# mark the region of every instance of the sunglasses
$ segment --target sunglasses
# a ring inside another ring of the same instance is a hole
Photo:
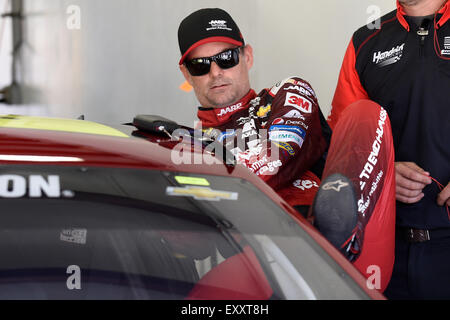
[[[228,69],[234,67],[239,64],[239,50],[243,47],[239,47],[234,49],[229,49],[210,57],[196,58],[185,62],[185,65],[189,72],[193,76],[200,76],[208,74],[210,71],[212,62],[214,62],[222,69]]]

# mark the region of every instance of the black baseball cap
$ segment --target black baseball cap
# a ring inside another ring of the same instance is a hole
[[[182,56],[179,63],[181,65],[190,52],[197,47],[203,44],[211,42],[224,42],[240,46],[246,45],[245,44],[243,37],[236,23],[228,13],[222,9],[216,8],[204,8],[206,9],[201,9],[187,16],[181,23],[178,30],[178,38],[180,50]]]

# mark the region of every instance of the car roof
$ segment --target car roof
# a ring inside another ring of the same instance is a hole
[[[53,162],[51,158],[43,158],[47,156],[58,156],[58,160],[67,164],[101,165],[134,167],[173,171],[202,172],[200,173],[238,177],[250,177],[244,168],[237,167],[231,172],[226,166],[221,164],[209,166],[193,163],[187,163],[173,164],[171,160],[172,149],[177,144],[172,142],[168,137],[154,135],[144,140],[136,137],[139,130],[131,126],[119,126],[113,127],[89,121],[41,117],[15,116],[0,116],[0,150],[2,155],[14,155],[31,156],[34,161],[29,161],[24,157],[12,157],[0,159],[4,162],[17,163],[35,163],[39,156],[43,157],[41,162],[49,164]],[[204,155],[206,160],[212,161],[216,159],[209,155]]]

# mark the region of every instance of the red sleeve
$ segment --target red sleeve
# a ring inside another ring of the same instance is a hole
[[[270,90],[260,94],[261,102],[256,110],[262,129],[266,130],[266,139],[262,138],[262,149],[255,152],[251,149],[237,155],[238,162],[243,163],[273,188],[277,190],[287,186],[297,179],[319,159],[327,148],[327,143],[322,134],[320,119],[320,111],[316,96],[309,83],[297,77],[291,77],[279,83]],[[272,102],[267,104],[267,100]],[[267,112],[267,117],[263,116]]]
[[[343,110],[349,105],[356,101],[369,98],[366,91],[361,84],[359,76],[355,68],[356,60],[356,54],[352,38],[348,47],[344,58],[339,77],[337,86],[332,103],[332,109],[327,121],[333,130]]]

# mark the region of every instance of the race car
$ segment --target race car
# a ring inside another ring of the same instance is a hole
[[[228,152],[219,153],[205,152],[212,142],[202,136],[195,138],[195,133],[163,118],[140,116],[127,125],[112,126],[81,120],[6,115],[0,117],[0,249],[0,299],[64,300],[77,299],[227,300],[384,299],[383,295],[367,284],[367,280],[301,215],[247,168],[236,163]]]

